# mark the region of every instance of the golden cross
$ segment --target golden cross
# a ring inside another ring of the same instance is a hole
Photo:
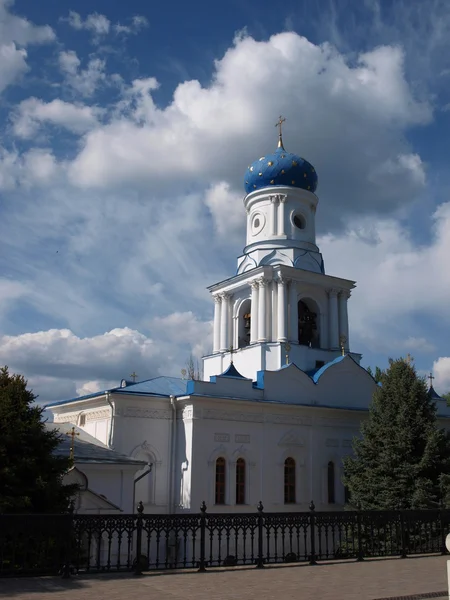
[[[75,427],[72,427],[71,431],[70,432],[66,432],[66,436],[67,435],[71,436],[70,456],[70,458],[73,462],[74,458],[74,442],[75,436],[79,436],[81,434],[80,433],[75,431]]]
[[[282,124],[287,120],[280,115],[278,122],[275,125],[275,127],[278,127],[279,131],[279,137],[278,146],[279,148],[283,148],[282,133]]]
[[[286,353],[286,365],[290,364],[289,363],[289,353],[291,349],[291,346],[288,341],[284,344],[284,346]]]
[[[435,378],[432,374],[432,372],[430,372],[430,375],[429,373],[428,378],[430,382],[430,388],[432,387],[432,383],[434,378]]]
[[[229,349],[230,355],[230,363],[233,364],[233,359],[234,349],[232,344]]]
[[[130,376],[133,380],[133,382],[135,382],[137,377],[139,376],[135,373],[135,371],[133,371],[133,372]]]

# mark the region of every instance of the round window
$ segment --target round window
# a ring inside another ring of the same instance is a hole
[[[293,221],[294,225],[299,229],[303,229],[306,227],[306,223],[305,219],[302,215],[298,214],[296,214],[295,216],[294,214]]]
[[[264,227],[265,223],[265,219],[263,214],[259,213],[258,213],[253,216],[251,223],[252,235],[256,235],[260,233]]]

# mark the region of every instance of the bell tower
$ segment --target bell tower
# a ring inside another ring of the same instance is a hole
[[[277,370],[290,361],[306,372],[318,369],[341,354],[350,352],[347,304],[354,282],[325,274],[323,258],[316,243],[315,218],[318,199],[315,193],[319,181],[314,167],[304,159],[285,150],[281,130],[283,120],[280,116],[278,146],[274,153],[260,157],[249,166],[246,172],[244,205],[247,215],[246,246],[238,259],[236,276],[209,287],[215,301],[213,345],[213,354],[204,358],[204,379],[225,372],[231,361],[230,348],[235,366],[243,376],[254,379],[259,370]],[[359,363],[361,356],[352,353],[352,357]]]

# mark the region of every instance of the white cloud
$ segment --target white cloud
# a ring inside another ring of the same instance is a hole
[[[275,147],[274,116],[282,112],[288,119],[285,130],[285,144],[288,150],[300,153],[314,164],[319,174],[319,194],[328,208],[323,212],[327,227],[339,228],[349,215],[371,212],[389,213],[417,198],[424,188],[425,172],[420,157],[411,151],[404,134],[409,126],[426,124],[431,118],[430,106],[415,100],[403,75],[403,55],[397,47],[380,48],[360,56],[355,67],[329,45],[316,46],[294,33],[282,33],[263,43],[242,35],[216,64],[212,84],[203,88],[198,81],[187,81],[177,86],[171,103],[163,111],[154,104],[151,93],[158,85],[153,78],[132,82],[110,123],[84,136],[82,149],[69,169],[74,185],[104,187],[133,182],[168,191],[167,173],[172,173],[176,155],[176,178],[170,177],[169,184],[213,186],[227,184],[231,195],[242,193],[242,176],[248,162]],[[266,93],[275,80],[283,95]]]
[[[15,81],[29,69],[26,62],[27,52],[23,49],[18,49],[14,43],[0,45],[0,93],[8,86]]]
[[[433,385],[438,393],[445,394],[450,392],[450,357],[440,357],[434,362],[432,370],[436,380],[433,381]]]
[[[135,370],[141,380],[163,373],[179,376],[189,354],[189,346],[196,340],[204,341],[204,334],[210,331],[210,323],[203,323],[190,313],[172,315],[158,321],[154,328],[162,337],[153,339],[135,330],[127,328],[117,328],[103,334],[90,337],[77,337],[71,330],[57,329],[13,336],[0,336],[0,364],[8,364],[11,371],[25,373],[34,392],[40,395],[39,401],[43,403],[56,399],[89,393],[119,385],[122,378],[129,378],[129,374]],[[180,340],[180,326],[188,327]],[[174,338],[178,338],[179,344],[176,349],[173,344]],[[51,389],[56,388],[57,394]]]
[[[64,128],[74,133],[81,134],[93,128],[98,123],[97,117],[101,112],[98,108],[87,106],[80,104],[73,104],[57,99],[47,103],[34,97],[32,97],[21,102],[18,106],[13,116],[13,130],[16,135],[23,138],[30,138],[35,135],[41,125],[48,123],[55,126]]]
[[[53,31],[49,26],[37,27],[24,18],[16,16],[10,13],[8,8],[13,5],[13,1],[5,0],[0,0],[0,93],[8,86],[17,81],[29,69],[26,62],[27,54],[25,47],[30,44],[36,44],[49,42],[55,40],[55,35]]]
[[[17,187],[21,186],[28,189],[34,186],[38,187],[48,185],[55,177],[61,168],[58,164],[51,150],[43,148],[33,148],[23,154],[19,154],[16,150],[9,151],[0,146],[0,190],[6,191],[13,190]]]
[[[120,23],[114,24],[114,29],[115,33],[124,35],[137,34],[141,30],[149,25],[148,21],[146,17],[142,15],[136,15],[132,17],[130,25],[125,25]]]
[[[219,235],[226,238],[231,231],[240,242],[245,239],[245,221],[243,207],[243,193],[240,194],[231,189],[229,183],[222,181],[211,186],[205,193],[205,203],[212,215],[216,229]]]
[[[91,13],[83,20],[79,13],[70,10],[68,17],[61,19],[68,22],[71,27],[77,30],[88,30],[96,36],[104,36],[108,34],[110,29],[110,21],[106,16],[98,13]]]
[[[99,86],[101,84],[105,83],[106,79],[105,68],[106,62],[98,58],[92,58],[85,69],[80,68],[81,62],[74,51],[62,51],[59,55],[59,65],[61,70],[65,77],[65,82],[75,92],[83,96],[88,97],[92,96]]]
[[[450,272],[447,267],[450,250],[450,203],[445,203],[438,208],[433,216],[432,240],[427,244],[418,246],[411,232],[398,222],[391,220],[380,220],[355,224],[342,234],[326,236],[319,240],[320,248],[324,255],[327,272],[337,276],[349,277],[357,281],[357,289],[353,292],[349,307],[352,331],[372,349],[392,355],[392,348],[428,352],[433,351],[433,340],[426,337],[428,333],[427,327],[421,324],[424,316],[431,317],[439,323],[441,328],[450,327],[450,316],[448,309],[450,302]]]
[[[52,42],[56,39],[56,35],[50,26],[35,26],[25,18],[14,15],[7,9],[14,4],[14,0],[0,0],[0,38],[1,44],[7,44],[14,42],[22,46],[26,46],[30,44],[36,44]]]

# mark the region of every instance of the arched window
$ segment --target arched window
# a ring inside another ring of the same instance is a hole
[[[215,504],[225,504],[225,471],[226,463],[224,457],[219,457],[216,461],[215,484]]]
[[[305,301],[301,300],[298,303],[298,328],[299,344],[314,347],[319,347],[319,335],[317,321],[317,312],[311,309]]]
[[[331,460],[328,464],[327,470],[328,504],[335,504],[335,469],[334,464]]]
[[[238,329],[237,333],[238,337],[237,343],[237,347],[240,348],[248,346],[250,343],[251,317],[251,299],[246,299],[239,308]]]
[[[295,460],[289,456],[285,461],[284,466],[284,500],[285,504],[296,503],[296,496],[295,492],[296,484],[296,467]]]
[[[239,458],[236,463],[236,504],[245,504],[245,474],[246,476],[245,469],[245,462],[243,458]]]

